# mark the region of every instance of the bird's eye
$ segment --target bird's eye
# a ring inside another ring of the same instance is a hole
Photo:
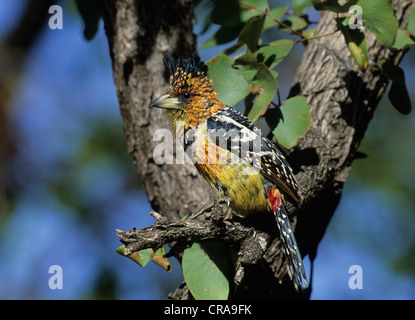
[[[191,97],[191,94],[187,92],[183,92],[185,93],[182,93],[182,97],[187,100],[188,99]]]

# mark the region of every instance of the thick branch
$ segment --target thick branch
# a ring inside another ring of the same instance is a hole
[[[160,248],[167,244],[176,243],[179,247],[178,251],[174,245],[169,254],[178,257],[186,247],[188,247],[195,242],[211,241],[220,241],[229,245],[238,251],[237,269],[235,273],[235,283],[240,284],[244,274],[244,267],[247,265],[253,265],[259,262],[262,258],[268,246],[273,238],[270,233],[256,230],[252,227],[237,223],[233,223],[225,221],[221,218],[219,212],[221,209],[215,207],[216,212],[211,215],[211,219],[207,220],[188,219],[186,220],[174,221],[153,211],[150,214],[157,220],[152,226],[143,228],[138,230],[136,229],[126,231],[116,230],[121,242],[126,245],[124,253],[126,256],[138,251],[149,248]]]

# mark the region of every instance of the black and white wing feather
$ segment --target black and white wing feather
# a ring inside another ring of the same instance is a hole
[[[225,107],[207,119],[207,129],[211,138],[218,143],[222,143],[226,142],[227,149],[237,156],[243,161],[250,163],[253,167],[258,169],[259,173],[273,183],[283,192],[291,198],[297,203],[301,200],[297,192],[298,186],[291,167],[284,156],[276,146],[268,140],[254,124],[239,112],[231,107]]]

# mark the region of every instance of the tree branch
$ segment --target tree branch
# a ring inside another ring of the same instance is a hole
[[[138,230],[136,229],[125,231],[117,230],[117,234],[125,247],[124,255],[128,256],[133,253],[148,248],[160,248],[167,244],[175,243],[167,255],[179,257],[184,249],[191,246],[194,242],[213,241],[220,241],[234,248],[238,253],[237,267],[234,280],[237,285],[241,284],[243,279],[245,266],[257,264],[262,258],[273,237],[272,233],[264,231],[258,230],[250,226],[239,223],[224,221],[221,217],[222,209],[218,206],[212,207],[212,213],[209,220],[186,219],[186,220],[174,221],[154,211],[149,213],[157,220],[152,226],[143,228]]]

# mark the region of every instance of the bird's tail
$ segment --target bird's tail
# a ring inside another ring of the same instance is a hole
[[[297,291],[301,291],[307,288],[308,284],[304,268],[302,259],[289,219],[285,206],[281,204],[274,213],[275,215],[280,235],[288,261],[288,270],[290,277],[293,281],[295,287]]]

